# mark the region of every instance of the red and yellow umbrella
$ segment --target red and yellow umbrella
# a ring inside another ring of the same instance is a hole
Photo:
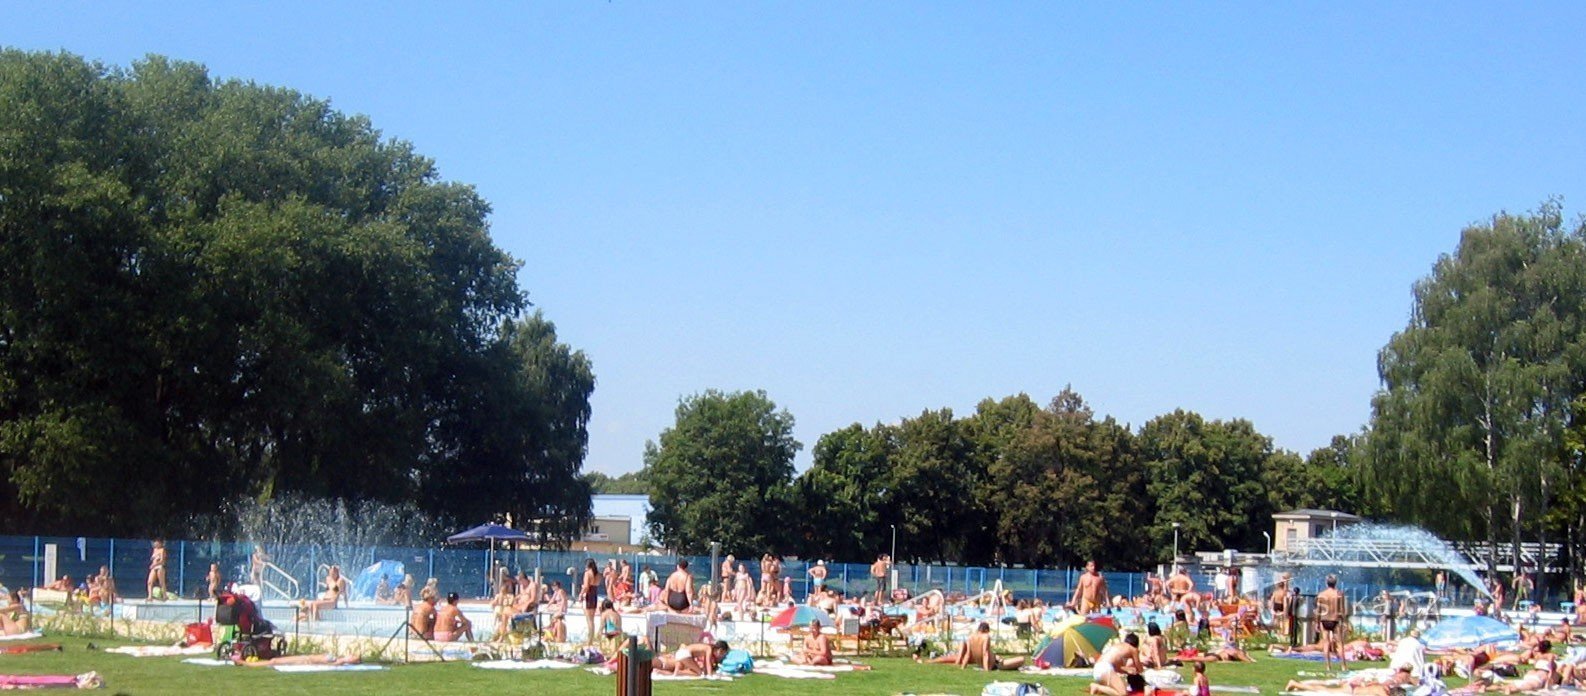
[[[1111,617],[1101,616],[1084,617],[1075,616],[1060,623],[1052,629],[1052,635],[1039,644],[1032,658],[1036,665],[1042,668],[1083,666],[1093,663],[1105,645],[1119,635]]]

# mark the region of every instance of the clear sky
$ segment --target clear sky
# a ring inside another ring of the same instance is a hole
[[[1561,196],[1571,217],[1586,206],[1586,3],[963,3],[617,2],[457,3],[0,3],[0,45],[64,50],[122,66],[150,52],[205,63],[215,75],[292,87],[357,113],[436,160],[444,177],[473,184],[494,204],[493,238],[526,264],[520,281],[567,342],[591,356],[597,376],[587,469],[618,473],[639,468],[643,443],[671,424],[678,398],[707,389],[762,389],[797,418],[802,470],[819,435],[853,423],[893,422],[932,407],[968,415],[980,399],[1026,392],[1043,404],[1069,383],[1099,411],[1135,425],[1180,407],[1214,418],[1248,418],[1280,447],[1305,452],[1367,423],[1378,349],[1409,319],[1411,284],[1455,244],[1464,225]]]

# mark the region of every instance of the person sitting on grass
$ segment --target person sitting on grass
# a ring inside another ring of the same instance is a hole
[[[962,669],[971,664],[977,665],[986,671],[1007,670],[1017,671],[1023,665],[1025,658],[1019,657],[1004,659],[998,657],[993,650],[989,623],[981,622],[978,626],[976,632],[967,639],[962,648],[957,665]]]
[[[25,588],[10,591],[10,604],[0,608],[0,626],[3,630],[5,635],[20,635],[31,631],[31,615],[24,600],[28,594]]]
[[[554,615],[550,624],[545,631],[544,639],[549,642],[554,643],[567,643],[567,625],[564,613],[558,613]]]
[[[420,637],[426,640],[433,640],[435,636],[435,627],[437,619],[437,611],[435,606],[436,596],[430,588],[424,588],[421,592],[420,602],[414,607],[410,615],[410,626]]]
[[[463,615],[457,605],[459,598],[456,592],[452,592],[447,596],[446,603],[438,608],[436,614],[435,639],[442,642],[449,642],[460,639],[470,642],[475,640],[472,629],[471,621]]]
[[[792,655],[791,661],[795,664],[804,665],[832,665],[832,651],[830,639],[821,629],[821,622],[817,620],[810,620],[808,628],[808,635],[804,638],[802,651]]]

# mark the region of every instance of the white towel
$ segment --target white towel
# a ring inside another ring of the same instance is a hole
[[[478,668],[498,670],[527,670],[550,669],[570,669],[578,666],[571,663],[552,660],[519,661],[513,660],[490,660],[472,662],[471,665]]]

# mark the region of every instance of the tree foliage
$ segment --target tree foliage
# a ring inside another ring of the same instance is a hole
[[[418,502],[436,516],[473,518],[509,510],[523,517],[588,516],[574,477],[582,461],[591,377],[584,357],[556,344],[548,321],[519,317],[527,302],[515,279],[520,265],[490,242],[487,205],[471,187],[441,181],[433,164],[399,141],[383,141],[369,122],[287,89],[211,79],[201,66],[154,57],[117,71],[69,55],[0,51],[0,288],[0,490],[8,528],[79,533],[156,533],[178,529],[188,515],[212,512],[227,495],[270,497],[290,492],[312,497]],[[467,491],[466,501],[438,494]]]
[[[704,553],[712,542],[720,542],[725,550],[749,556],[786,547],[791,516],[788,504],[794,456],[801,446],[792,436],[794,419],[786,410],[779,410],[763,391],[726,393],[712,390],[684,399],[677,408],[675,424],[661,433],[658,444],[650,443],[646,450],[646,466],[653,489],[648,523],[655,539],[665,546],[686,553]]]
[[[1453,538],[1507,538],[1518,545],[1524,526],[1543,516],[1543,508],[1557,493],[1564,469],[1564,432],[1574,418],[1572,406],[1586,381],[1586,225],[1566,226],[1558,203],[1548,203],[1532,215],[1501,214],[1465,230],[1455,251],[1438,259],[1429,276],[1416,283],[1410,324],[1392,337],[1378,358],[1383,387],[1375,397],[1363,481],[1374,503]]]

